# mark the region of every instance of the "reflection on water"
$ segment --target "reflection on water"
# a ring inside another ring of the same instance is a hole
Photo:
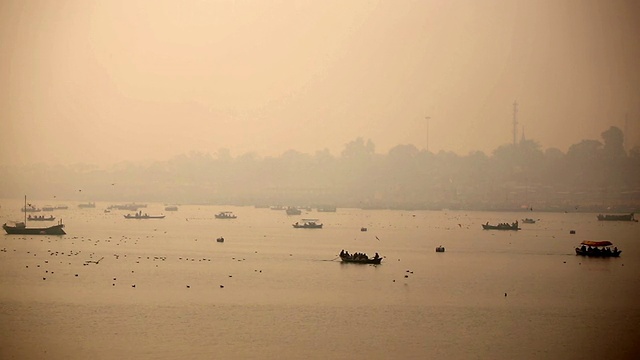
[[[160,220],[125,220],[121,211],[105,213],[98,203],[96,209],[72,209],[54,213],[66,221],[68,236],[0,236],[0,355],[4,358],[274,358],[509,358],[629,358],[638,353],[637,331],[640,315],[637,294],[640,283],[640,228],[637,223],[599,223],[593,214],[536,213],[537,224],[522,224],[522,231],[484,231],[481,223],[511,222],[524,217],[522,213],[373,211],[340,208],[336,213],[308,212],[294,218],[282,212],[245,207],[183,206]],[[574,256],[573,249],[581,240],[610,240],[624,251],[620,259],[591,259]],[[385,256],[381,266],[340,263],[337,256],[341,249]],[[302,218],[317,218],[325,224],[322,230],[295,229],[290,225]],[[14,209],[4,201],[1,212],[3,222],[21,217],[19,202]],[[215,220],[214,213],[232,210],[238,219]],[[163,213],[160,203],[148,207],[148,213]],[[608,334],[601,342],[592,341],[594,334]],[[445,253],[434,252],[439,244],[447,248]],[[222,235],[226,242],[215,242]]]

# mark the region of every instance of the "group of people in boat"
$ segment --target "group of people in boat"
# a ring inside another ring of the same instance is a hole
[[[369,256],[365,253],[361,253],[357,252],[349,255],[348,251],[342,250],[341,249],[340,256],[342,258],[344,258],[352,260],[369,260]],[[378,253],[376,252],[373,258],[374,259],[379,259],[380,257]]]
[[[605,247],[601,248],[583,245],[580,248],[580,249],[582,253],[591,256],[610,256],[615,254],[619,252],[618,248],[616,246],[612,251],[610,247]]]
[[[508,227],[517,228],[518,226],[518,221],[516,221],[510,224],[505,222],[506,223],[500,223],[494,226],[501,227]],[[489,222],[487,222],[486,225],[489,225]]]
[[[29,220],[38,220],[53,219],[53,216],[46,217],[43,215],[38,215],[34,216],[30,215],[28,217]]]

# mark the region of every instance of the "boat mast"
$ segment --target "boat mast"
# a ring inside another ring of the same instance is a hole
[[[24,220],[26,226],[27,218],[27,199],[25,194],[24,199]]]

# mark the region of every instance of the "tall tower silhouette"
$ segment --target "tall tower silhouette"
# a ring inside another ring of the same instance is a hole
[[[517,119],[518,105],[516,101],[514,101],[513,106],[513,143],[514,147],[516,145],[517,127],[518,122]]]

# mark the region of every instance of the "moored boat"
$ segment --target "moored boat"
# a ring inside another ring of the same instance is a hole
[[[126,219],[161,219],[165,218],[165,215],[149,215],[145,212],[144,214],[140,211],[133,215],[129,214],[124,215],[125,220]]]
[[[215,218],[218,219],[235,219],[238,217],[230,211],[224,211],[217,214],[215,214]]]
[[[580,247],[575,248],[576,255],[591,257],[619,257],[622,251],[615,247],[613,249],[609,248],[613,245],[610,241],[582,241]]]
[[[21,235],[65,235],[64,226],[61,221],[56,225],[46,227],[36,228],[26,227],[26,224],[23,222],[18,222],[13,224],[15,225],[10,225],[6,223],[3,225],[3,229],[9,234],[12,235],[16,234]]]
[[[36,207],[31,204],[25,204],[25,206],[21,208],[21,211],[26,213],[29,212],[40,212],[43,210],[41,209]]]
[[[318,229],[322,229],[323,225],[322,223],[317,223],[318,219],[302,219],[302,223],[298,222],[297,222],[291,225],[295,228]]]
[[[169,206],[165,206],[164,210],[167,211],[178,211],[178,207],[175,205],[167,205]]]
[[[638,219],[635,219],[634,214],[635,213],[632,213],[628,214],[623,214],[619,215],[615,214],[604,214],[606,215],[600,214],[596,218],[600,221],[627,221],[638,222]]]
[[[286,210],[286,214],[289,215],[301,215],[302,213],[303,212],[299,209],[295,207],[288,207]]]
[[[91,202],[87,203],[84,203],[78,204],[78,207],[81,208],[94,208],[96,207],[95,202]]]
[[[34,215],[36,216],[29,215],[27,218],[28,220],[33,221],[51,221],[55,220],[55,217],[52,215],[46,217],[43,215]]]
[[[536,220],[531,218],[524,218],[526,219],[522,219],[522,223],[531,224],[535,224],[536,222]]]
[[[343,263],[369,264],[380,264],[382,260],[378,253],[375,253],[374,257],[370,258],[364,253],[359,253],[357,252],[349,255],[348,251],[343,250],[339,253],[340,258]]]
[[[510,224],[508,223],[500,223],[496,225],[491,225],[487,222],[486,224],[482,224],[483,229],[486,230],[520,230],[520,229],[518,225],[518,221],[514,221],[516,222]]]

